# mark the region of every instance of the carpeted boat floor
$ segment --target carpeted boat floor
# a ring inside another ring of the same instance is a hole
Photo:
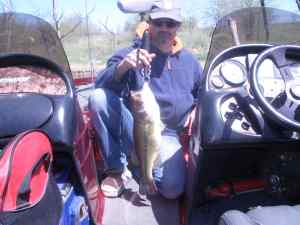
[[[153,196],[149,197],[143,196],[138,193],[138,185],[134,179],[126,185],[126,189],[122,195],[118,198],[105,198],[105,207],[103,221],[103,225],[179,225],[179,207],[178,201],[174,200],[168,200],[163,198],[159,196]]]

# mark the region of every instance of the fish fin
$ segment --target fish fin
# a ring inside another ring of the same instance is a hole
[[[158,154],[154,162],[154,168],[158,167],[161,163],[161,159],[160,154]]]
[[[135,167],[139,166],[140,163],[138,158],[137,155],[136,151],[134,150],[133,149],[130,153],[130,156],[131,164],[132,162],[133,166],[137,166]]]
[[[142,195],[147,195],[145,194],[151,195],[155,195],[158,191],[158,189],[153,179],[151,182],[147,182],[142,178],[141,177],[139,184],[139,193]]]
[[[147,193],[147,188],[145,183],[140,183],[139,186],[139,191],[140,195],[146,195]]]

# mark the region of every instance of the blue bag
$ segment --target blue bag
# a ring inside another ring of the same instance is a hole
[[[69,180],[69,172],[68,170],[64,170],[57,174],[56,175],[56,181],[62,197],[63,203],[63,208],[60,221],[60,225],[89,225],[90,223],[88,209],[88,207],[83,196],[79,193],[76,193],[73,186]]]

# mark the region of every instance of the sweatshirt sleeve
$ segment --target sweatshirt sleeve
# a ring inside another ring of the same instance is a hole
[[[98,73],[97,76],[95,84],[96,89],[97,88],[104,88],[109,89],[115,92],[117,93],[115,94],[121,95],[122,91],[126,89],[127,83],[127,77],[126,73],[121,81],[116,80],[115,77],[115,73],[116,69],[119,64],[124,58],[133,48],[126,48],[118,51],[110,58],[107,62],[106,68]]]

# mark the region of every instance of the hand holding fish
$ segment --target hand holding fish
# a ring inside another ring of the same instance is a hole
[[[153,53],[149,53],[147,50],[143,49],[136,49],[132,51],[122,60],[131,68],[136,68],[149,67],[153,58],[155,57],[155,54]]]
[[[116,75],[116,79],[119,80],[120,80],[125,73],[130,69],[137,69],[145,67],[150,67],[151,65],[152,60],[156,55],[153,53],[149,53],[147,50],[143,49],[134,49],[126,55],[122,61],[120,63],[117,68]]]

